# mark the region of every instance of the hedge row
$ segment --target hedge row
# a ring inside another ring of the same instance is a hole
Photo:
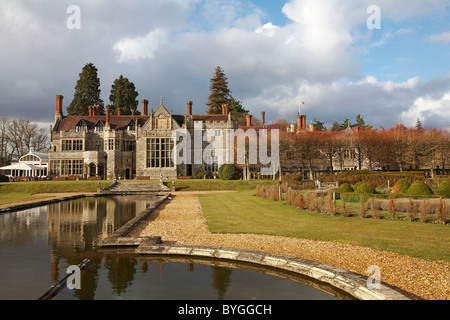
[[[353,185],[359,182],[365,182],[377,187],[390,185],[391,187],[397,180],[403,179],[411,184],[416,181],[422,181],[436,188],[443,179],[448,178],[448,176],[439,177],[433,180],[425,177],[424,172],[417,172],[413,171],[409,172],[381,172],[366,170],[359,171],[348,171],[337,174],[330,174],[321,176],[320,179],[323,182],[339,182],[340,185],[346,183]]]

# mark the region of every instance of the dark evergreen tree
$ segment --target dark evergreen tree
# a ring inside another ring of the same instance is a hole
[[[83,67],[82,71],[79,75],[79,79],[76,84],[74,98],[71,103],[67,110],[69,115],[89,115],[89,106],[96,105],[101,105],[101,113],[104,114],[104,110],[103,101],[100,97],[101,92],[100,87],[100,80],[98,77],[98,70],[92,63],[88,63]]]
[[[359,113],[356,118],[356,125],[353,125],[359,128],[363,128],[367,127],[364,120],[361,116]]]
[[[342,131],[343,130],[347,129],[347,128],[352,126],[350,122],[350,119],[346,118],[348,119],[345,119],[343,123],[342,123],[340,127]]]
[[[418,130],[423,130],[423,126],[420,119],[418,118],[417,117],[416,128]]]
[[[323,122],[320,121],[315,118],[314,118],[313,122],[313,126],[315,131],[322,131],[326,130],[326,129]]]
[[[122,108],[122,114],[127,115],[131,115],[134,108],[135,114],[139,114],[137,109],[139,102],[137,98],[139,94],[136,90],[135,85],[122,75],[120,75],[119,79],[116,79],[113,84],[111,90],[111,94],[109,98],[111,103],[111,113],[117,115],[118,113],[118,108]]]
[[[341,130],[341,127],[337,121],[334,121],[333,125],[331,129],[331,131],[337,131]]]
[[[211,82],[210,89],[211,93],[206,104],[209,107],[207,111],[208,114],[222,114],[222,104],[229,104],[230,100],[230,91],[228,87],[228,80],[223,70],[219,66],[216,67],[214,77],[209,81]]]
[[[230,94],[229,105],[229,112],[230,110],[232,120],[239,124],[243,126],[246,124],[246,116],[249,112],[249,110],[247,110],[242,106],[242,102],[238,101],[232,96]]]

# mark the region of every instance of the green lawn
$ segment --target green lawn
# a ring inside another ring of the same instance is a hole
[[[6,183],[0,183],[0,205],[4,205],[22,201],[41,200],[49,197],[47,196],[40,196],[40,194],[55,193],[91,192],[96,192],[99,181],[42,181],[38,182],[28,182]],[[108,186],[113,182],[111,181],[100,181],[102,189]]]
[[[345,243],[405,254],[415,257],[428,259],[450,261],[450,226],[426,223],[414,223],[403,221],[381,220],[356,217],[328,216],[308,212],[289,207],[282,202],[275,202],[254,196],[254,191],[248,191],[233,193],[200,195],[200,199],[211,233],[245,233],[274,235],[323,241],[332,241]]]
[[[194,191],[217,190],[255,190],[256,186],[261,184],[270,185],[278,184],[281,183],[277,180],[267,180],[245,181],[229,181],[218,179],[187,179],[185,180],[181,179],[179,180],[175,180],[175,185],[176,191]],[[172,180],[165,180],[164,184],[170,188],[171,188],[172,184]]]

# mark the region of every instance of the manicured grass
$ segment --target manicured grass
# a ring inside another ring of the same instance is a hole
[[[268,180],[246,181],[229,181],[218,179],[188,179],[184,180],[175,180],[175,185],[176,191],[194,191],[217,190],[255,190],[256,186],[261,184],[270,185],[278,184],[281,183],[277,180]],[[170,188],[171,188],[172,184],[172,180],[165,180],[164,184]]]
[[[414,223],[403,221],[381,220],[356,217],[328,216],[308,212],[289,207],[282,202],[275,202],[254,196],[254,191],[241,191],[234,193],[200,195],[200,199],[211,233],[240,233],[263,234],[324,241],[340,242],[382,250],[390,251],[425,259],[442,260],[450,262],[450,226],[425,223]]]
[[[41,181],[39,182],[27,182],[5,183],[0,183],[0,205],[3,205],[23,201],[38,200],[48,198],[48,196],[41,196],[38,194],[59,193],[88,192],[96,192],[98,184],[100,182],[102,188],[105,188],[110,185],[112,181]]]

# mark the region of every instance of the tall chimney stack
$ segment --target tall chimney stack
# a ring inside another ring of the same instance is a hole
[[[262,127],[265,127],[265,112],[263,112],[265,111],[261,112],[261,115]]]
[[[229,105],[227,104],[222,104],[222,114],[224,115],[228,115],[229,113]]]
[[[110,127],[110,106],[106,106],[106,122],[105,126],[108,127]]]
[[[303,116],[298,115],[297,118],[297,130],[299,131],[304,129],[303,124]]]
[[[188,116],[192,116],[193,112],[193,103],[192,101],[188,101],[187,104],[187,114]]]
[[[57,95],[56,98],[56,105],[55,118],[55,122],[63,117],[63,98],[65,98],[61,95]]]
[[[303,129],[306,129],[306,115],[303,115],[302,118],[302,125]]]
[[[247,127],[251,127],[251,123],[252,117],[250,114],[247,114],[246,118],[247,122]]]
[[[119,117],[120,116],[122,115],[122,109],[120,106],[117,111]]]
[[[148,100],[143,99],[142,102],[142,114],[145,116],[149,115],[148,114]]]

